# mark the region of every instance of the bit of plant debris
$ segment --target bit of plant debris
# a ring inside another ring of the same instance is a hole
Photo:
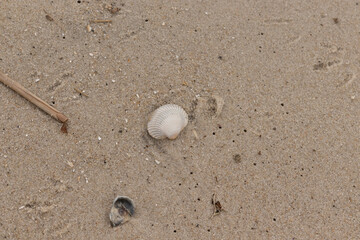
[[[73,89],[78,93],[79,93],[80,96],[90,97],[88,95],[83,92],[85,91],[82,91],[76,88]]]
[[[112,20],[103,20],[99,19],[101,20],[92,20],[89,22],[94,23],[112,23]]]
[[[214,193],[211,200],[211,204],[213,205],[213,213],[212,217],[213,217],[219,214],[224,211],[224,210],[220,202],[221,201],[216,200],[216,194]]]
[[[61,128],[61,132],[65,133],[66,135],[68,133],[67,128],[67,123],[63,123],[62,127]]]
[[[54,21],[54,20],[51,16],[47,14],[46,16],[45,16],[48,21]]]

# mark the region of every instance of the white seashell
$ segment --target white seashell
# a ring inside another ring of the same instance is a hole
[[[173,104],[169,104],[162,106],[155,110],[152,115],[148,123],[147,128],[148,131],[151,136],[157,139],[161,139],[165,138],[174,139],[178,136],[182,129],[187,125],[188,121],[188,116],[186,112],[180,106]]]

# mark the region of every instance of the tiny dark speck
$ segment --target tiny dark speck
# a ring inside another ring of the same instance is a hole
[[[221,60],[224,58],[222,56],[218,56],[218,59]]]
[[[334,23],[337,24],[339,23],[339,19],[337,18],[333,18]]]

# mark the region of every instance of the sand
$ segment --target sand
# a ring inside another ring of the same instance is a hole
[[[357,239],[360,235],[360,149],[359,52],[360,40],[359,1],[238,1],[232,0],[134,1],[22,1],[2,0],[0,6],[0,70],[21,84],[69,117],[68,134],[60,132],[61,124],[5,86],[0,83],[0,239]],[[191,121],[176,140],[155,140],[146,133],[147,120],[153,110],[166,103],[178,104],[188,112]],[[112,229],[108,217],[113,200],[118,195],[130,196],[135,203],[136,215],[123,225]],[[213,217],[212,194],[221,205],[222,211]],[[92,20],[112,20],[106,23],[97,23]],[[224,100],[222,109],[217,105]]]

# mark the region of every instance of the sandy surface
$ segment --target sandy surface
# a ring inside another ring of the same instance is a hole
[[[40,1],[2,0],[0,6],[0,69],[65,114],[70,118],[68,135],[61,133],[59,123],[0,83],[0,239],[269,239],[357,239],[360,235],[360,147],[359,54],[360,38],[360,1],[237,1],[233,0],[143,1]],[[182,106],[190,116],[189,124],[175,141],[152,139],[146,132],[147,119],[152,111],[165,103],[174,103]],[[134,200],[137,212],[130,222],[112,229],[108,217],[112,201],[118,195],[126,195]],[[212,218],[213,208],[211,198],[214,193],[225,210]],[[222,111],[216,114],[216,99],[225,101]],[[90,23],[94,19],[112,20],[112,23]],[[112,3],[121,11],[111,13],[108,8]],[[81,97],[73,88],[86,92]]]

